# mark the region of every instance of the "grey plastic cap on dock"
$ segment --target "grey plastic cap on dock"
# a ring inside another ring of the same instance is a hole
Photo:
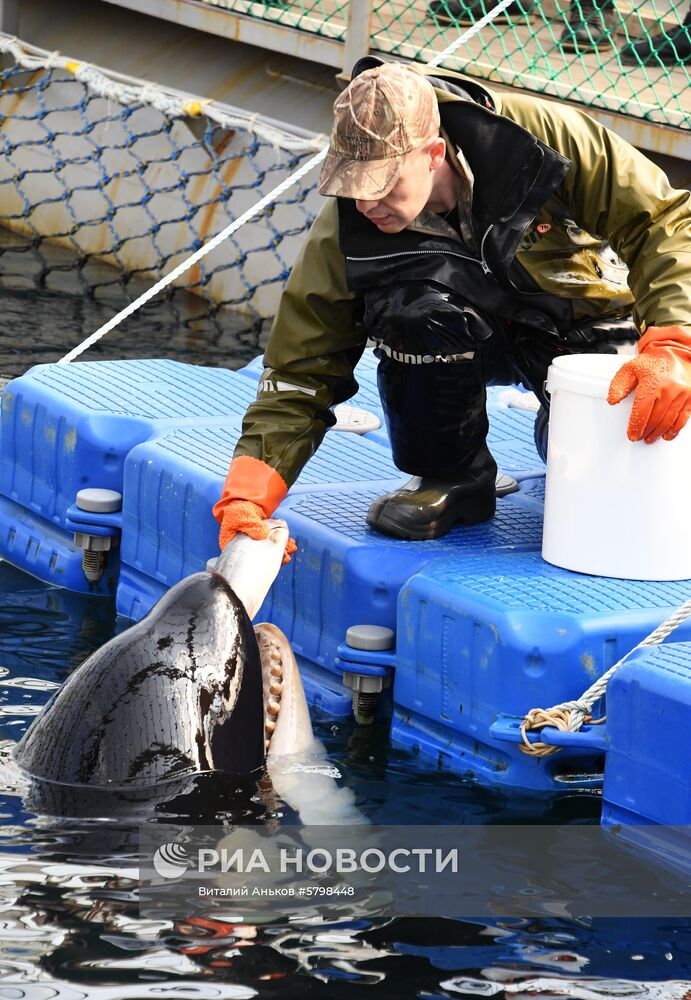
[[[76,497],[76,506],[81,510],[93,513],[112,513],[120,510],[122,506],[122,495],[118,492],[113,490],[96,488],[87,488],[78,491]]]
[[[346,634],[346,643],[353,648],[369,651],[380,651],[392,649],[395,644],[395,632],[391,629],[384,626],[366,625],[355,625],[348,628]]]

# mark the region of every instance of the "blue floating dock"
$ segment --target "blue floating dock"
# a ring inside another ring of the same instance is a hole
[[[123,491],[124,465],[131,450],[143,441],[165,434],[178,427],[240,425],[243,412],[256,391],[256,382],[222,370],[202,368],[165,360],[155,361],[82,363],[70,365],[40,365],[8,384],[3,392],[0,431],[0,556],[45,581],[76,590],[116,593],[119,569],[117,558],[110,557],[108,574],[94,587],[90,587],[81,569],[82,552],[73,545],[67,514],[79,490],[92,487]]]
[[[608,826],[636,824],[660,824],[691,827],[691,648],[691,642],[670,642],[666,644],[639,650],[614,674],[608,686],[608,730],[610,745],[607,758],[607,774],[603,791],[603,822]]]
[[[392,741],[432,763],[502,787],[548,791],[601,787],[604,761],[625,743],[618,730],[579,733],[555,756],[536,760],[518,750],[516,719],[533,707],[546,707],[576,697],[691,594],[691,581],[660,584],[589,577],[550,566],[540,558],[545,470],[533,444],[533,413],[507,405],[507,390],[491,389],[488,396],[489,443],[501,471],[516,477],[520,491],[499,499],[496,517],[486,524],[456,529],[442,539],[425,542],[400,542],[368,530],[364,518],[371,500],[407,480],[393,465],[384,425],[364,435],[330,431],[279,510],[296,538],[300,551],[281,572],[260,615],[276,623],[290,638],[302,668],[309,701],[334,718],[351,712],[351,692],[343,684],[343,671],[387,675]],[[211,514],[240,432],[242,415],[255,394],[262,366],[259,358],[237,373],[167,361],[93,362],[37,367],[10,383],[3,393],[0,432],[0,556],[36,577],[68,589],[115,595],[118,613],[134,620],[141,618],[169,587],[217,555],[217,526]],[[108,571],[98,584],[87,584],[72,536],[81,515],[74,508],[75,493],[86,486],[113,489],[123,494],[122,510],[103,528],[119,535],[119,545],[108,555]],[[385,653],[363,653],[345,646],[346,629],[355,624],[382,625],[396,631],[396,649]],[[367,352],[356,373],[360,388],[351,403],[382,416],[376,388],[376,360]],[[677,642],[691,641],[691,624],[675,632]]]
[[[670,869],[681,884],[691,876],[691,696],[691,642],[671,642],[639,650],[615,673],[608,685],[607,727],[608,737],[601,823],[619,841]]]

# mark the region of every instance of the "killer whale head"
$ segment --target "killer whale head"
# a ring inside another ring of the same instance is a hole
[[[366,822],[355,806],[352,790],[338,785],[320,743],[315,741],[300,672],[288,639],[274,624],[251,624],[280,568],[289,532],[284,521],[268,520],[269,537],[259,542],[240,534],[223,552],[212,571],[195,574],[174,585],[145,618],[95,651],[72,674],[36,718],[13,751],[14,763],[27,781],[27,803],[32,812],[57,817],[149,817],[152,813],[193,817],[195,822],[212,822],[219,813],[229,814],[237,806],[243,823],[273,809],[276,794],[307,824]]]
[[[263,543],[240,536],[219,558],[216,571],[193,574],[171,588],[144,619],[97,650],[71,675],[32,724],[15,749],[14,760],[31,778],[73,786],[145,790],[191,775],[214,771],[243,776],[261,770],[274,740],[281,754],[301,751],[314,740],[299,672],[287,639],[273,626],[253,626],[249,615],[256,613],[280,566],[288,535],[285,522],[270,522],[270,537]]]

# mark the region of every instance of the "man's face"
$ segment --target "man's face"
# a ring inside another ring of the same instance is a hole
[[[396,182],[391,190],[380,199],[372,201],[355,199],[355,204],[357,209],[382,232],[394,234],[401,231],[418,216],[432,198],[435,182],[436,172],[444,161],[445,149],[444,140],[437,137],[407,155]]]

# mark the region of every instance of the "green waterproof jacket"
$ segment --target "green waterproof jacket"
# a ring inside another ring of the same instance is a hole
[[[650,326],[681,326],[691,331],[691,193],[673,189],[664,172],[633,147],[578,109],[519,93],[495,95],[483,90],[489,114],[502,114],[571,162],[563,181],[526,228],[515,258],[539,289],[570,301],[574,319],[618,315],[631,310],[641,331]],[[291,486],[334,422],[331,407],[350,398],[358,389],[352,372],[366,346],[366,332],[359,322],[359,299],[348,289],[344,259],[339,248],[337,199],[328,198],[314,223],[289,278],[270,335],[256,401],[247,410],[234,456],[249,455],[268,463]],[[477,83],[445,70],[443,78],[478,91]],[[437,94],[443,119],[443,102],[462,99],[439,87]]]

